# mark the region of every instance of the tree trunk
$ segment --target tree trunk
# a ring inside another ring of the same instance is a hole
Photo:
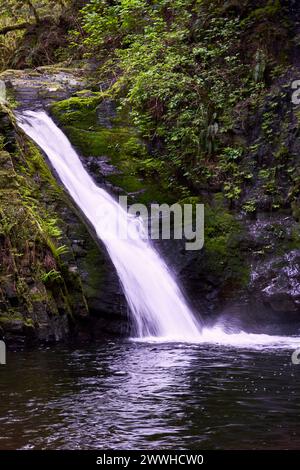
[[[35,19],[38,24],[40,20],[37,10],[32,3],[31,0],[26,0],[26,2],[28,5],[31,13],[35,18]]]

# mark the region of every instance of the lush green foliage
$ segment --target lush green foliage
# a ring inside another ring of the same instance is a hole
[[[104,1],[93,1],[84,10],[84,27],[89,35],[85,44],[108,47],[113,39],[114,44],[113,67],[119,66],[122,72],[122,78],[118,83],[118,87],[126,87],[127,93],[122,105],[129,105],[135,123],[142,131],[145,136],[163,141],[168,152],[178,166],[182,165],[193,170],[204,153],[213,151],[217,143],[218,122],[222,116],[225,103],[235,104],[241,92],[239,77],[247,74],[236,52],[239,39],[239,27],[236,19],[220,18],[211,18],[204,29],[203,22],[207,16],[198,14],[204,2],[200,1],[174,1],[162,0],[154,4],[145,0],[122,0],[112,5]]]
[[[85,36],[83,40],[87,56],[97,57],[101,63],[98,77],[104,84],[111,83],[110,93],[120,99],[121,107],[129,113],[132,121],[148,141],[153,157],[164,161],[170,168],[170,181],[188,187],[192,191],[210,187],[219,190],[221,186],[231,205],[240,199],[244,189],[253,179],[253,167],[243,162],[245,141],[240,141],[235,136],[237,127],[242,129],[249,116],[249,110],[257,108],[264,98],[270,80],[283,73],[288,42],[288,13],[279,0],[244,0],[242,2],[211,0],[116,0],[92,0],[82,9],[82,23]],[[269,142],[273,135],[272,125],[276,109],[264,115],[261,125],[262,133]],[[246,212],[254,212],[254,204],[245,205]],[[75,36],[75,46],[83,34],[81,29]]]
[[[212,7],[217,7],[218,2],[209,2],[202,0],[160,0],[154,3],[146,0],[121,0],[114,2],[103,0],[93,0],[83,10],[84,29],[88,35],[84,43],[100,54],[110,52],[110,58],[106,68],[119,74],[113,89],[123,95],[122,105],[130,110],[133,121],[146,137],[167,156],[179,174],[195,182],[203,170],[203,160],[217,151],[222,134],[232,127],[231,111],[241,98],[249,96],[261,86],[255,82],[250,69],[244,64],[239,51],[241,30],[238,18],[222,15],[212,15]]]

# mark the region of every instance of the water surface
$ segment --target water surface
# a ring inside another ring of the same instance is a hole
[[[255,348],[248,348],[207,344],[198,345],[134,343],[129,341],[105,342],[80,349],[58,348],[23,352],[9,353],[6,366],[0,366],[0,449],[237,449],[300,449],[300,385],[299,381],[300,367],[291,363],[291,349]]]

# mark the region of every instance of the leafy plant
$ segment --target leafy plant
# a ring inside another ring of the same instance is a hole
[[[56,253],[56,257],[62,256],[62,255],[67,253],[69,252],[69,248],[65,245],[63,245],[58,247],[57,247],[55,251]]]
[[[62,281],[62,278],[61,273],[54,269],[50,270],[50,271],[43,274],[42,273],[41,279],[45,284],[60,281]]]
[[[256,201],[252,199],[244,203],[242,207],[245,212],[249,214],[252,214],[256,212],[257,206]]]

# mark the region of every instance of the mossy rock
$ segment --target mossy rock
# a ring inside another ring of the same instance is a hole
[[[83,157],[107,157],[117,170],[117,174],[107,176],[107,181],[121,190],[123,194],[131,196],[135,201],[147,204],[154,202],[176,202],[178,195],[172,194],[169,188],[168,174],[160,162],[157,171],[145,173],[143,169],[149,162],[149,156],[146,146],[128,120],[127,116],[118,111],[107,116],[112,125],[107,126],[101,125],[106,119],[99,119],[99,109],[105,110],[105,106],[98,106],[106,100],[112,101],[106,93],[91,93],[89,97],[74,96],[69,99],[52,105],[51,112],[58,123],[63,127],[64,131],[74,146]]]
[[[0,270],[0,321],[5,331],[14,332],[22,337],[39,325],[40,321],[51,329],[52,316],[58,316],[62,331],[65,331],[65,319],[67,315],[71,316],[81,308],[82,312],[86,306],[81,285],[71,279],[64,267],[64,263],[60,253],[66,252],[61,238],[66,231],[58,216],[59,208],[67,198],[53,176],[38,148],[20,132],[8,113],[6,127],[1,129],[5,140],[8,134],[12,143],[10,152],[0,150],[1,169],[0,174],[0,247],[2,255]],[[54,282],[50,285],[43,282],[43,278],[50,270],[59,272],[60,283]],[[76,305],[72,301],[76,297]]]
[[[219,194],[214,198],[213,203],[205,206],[205,227],[204,266],[202,267],[207,273],[220,278],[223,283],[238,288],[246,287],[249,281],[250,272],[250,268],[241,247],[241,243],[244,229],[241,223],[236,220],[234,213],[228,211],[223,201],[223,195]]]

